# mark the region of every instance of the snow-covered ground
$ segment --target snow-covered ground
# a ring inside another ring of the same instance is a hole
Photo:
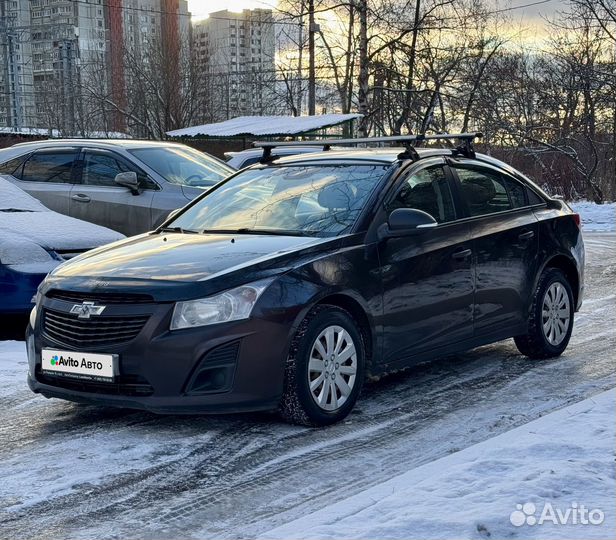
[[[585,302],[577,315],[570,345],[560,358],[536,362],[520,356],[511,340],[437,360],[367,385],[348,421],[321,430],[287,425],[268,414],[218,416],[159,416],[143,412],[81,405],[34,396],[25,385],[26,361],[24,342],[3,342],[0,346],[0,539],[61,538],[252,538],[277,534],[306,514],[312,517],[314,525],[333,527],[319,518],[342,502],[376,489],[381,499],[396,493],[378,491],[401,478],[414,482],[424,498],[410,494],[406,506],[388,514],[391,526],[405,525],[404,538],[436,537],[442,525],[444,537],[501,538],[511,534],[518,538],[569,537],[577,531],[550,525],[513,527],[508,520],[516,504],[535,503],[538,517],[545,501],[552,501],[555,510],[565,511],[573,501],[609,515],[613,500],[613,412],[607,414],[601,393],[616,387],[616,308],[616,234],[585,232],[587,260]],[[572,413],[572,424],[561,425],[562,432],[534,428],[532,422],[583,400],[594,398],[596,411]],[[360,536],[359,520],[371,509],[361,507],[361,518],[343,517],[341,523],[351,524]],[[582,538],[608,529],[608,525],[576,532]],[[568,444],[569,460],[564,468],[559,447]],[[366,530],[365,535],[386,535],[386,531]],[[605,433],[594,426],[601,415]],[[443,508],[430,507],[442,496]],[[306,536],[317,537],[317,530],[309,530]],[[575,441],[563,442],[573,432]],[[449,498],[442,487],[449,483]]]
[[[616,231],[616,203],[607,203],[600,205],[587,201],[579,201],[569,203],[573,210],[580,214],[582,220],[584,232],[596,231],[611,232]]]
[[[500,435],[402,474],[348,498],[341,497],[336,503],[261,535],[268,539],[354,539],[463,538],[492,537],[497,538],[616,539],[614,449],[616,405],[616,390],[611,389]]]

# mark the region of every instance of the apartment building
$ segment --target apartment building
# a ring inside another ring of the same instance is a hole
[[[275,74],[275,41],[274,20],[271,9],[252,9],[237,13],[225,10],[213,13],[206,19],[193,23],[193,46],[195,54],[205,75],[204,89],[209,94],[207,99],[213,122],[243,115],[258,115],[267,114],[272,110],[274,97],[272,91]]]
[[[119,116],[108,118],[93,101],[106,97],[121,106],[126,102],[126,87],[130,82],[124,65],[128,55],[147,57],[148,46],[154,41],[163,42],[169,54],[170,78],[174,78],[173,72],[179,70],[179,56],[189,52],[190,16],[186,0],[0,0],[0,127],[58,129],[64,134],[78,134],[85,131],[122,131],[126,128],[124,120]]]

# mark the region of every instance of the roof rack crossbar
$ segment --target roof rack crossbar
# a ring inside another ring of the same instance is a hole
[[[426,135],[422,134],[344,139],[328,139],[304,141],[253,141],[253,147],[263,148],[263,156],[260,161],[266,163],[273,161],[274,157],[271,153],[272,149],[279,147],[322,146],[324,151],[330,150],[332,146],[338,146],[377,143],[398,143],[406,149],[399,155],[399,159],[420,159],[414,147],[425,141],[442,140],[457,140],[463,143],[454,149],[454,153],[463,155],[467,157],[474,157],[473,140],[484,135],[480,132],[469,132],[467,133],[453,133]]]

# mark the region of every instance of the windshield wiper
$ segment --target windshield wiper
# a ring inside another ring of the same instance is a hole
[[[33,210],[24,209],[14,208],[2,208],[4,209],[0,209],[1,212],[10,212],[14,213],[25,212],[33,212]]]
[[[190,229],[185,229],[175,226],[177,227],[164,227],[159,230],[159,232],[175,232],[183,234],[198,234],[198,231],[197,231]]]
[[[210,233],[215,234],[242,234],[263,235],[286,236],[313,236],[313,231],[283,230],[258,229],[244,228],[240,228],[238,229],[221,229],[203,230],[202,233],[206,234]]]

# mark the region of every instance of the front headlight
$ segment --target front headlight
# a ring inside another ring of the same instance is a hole
[[[30,325],[34,330],[35,326],[36,319],[37,313],[37,307],[39,303],[41,298],[41,294],[38,288],[36,293],[32,298],[30,303],[34,304],[33,308],[30,313],[29,320]]]
[[[30,313],[29,320],[30,325],[32,329],[35,329],[36,324],[37,310],[37,306],[35,305],[32,309]]]
[[[273,280],[273,278],[269,278],[241,286],[210,297],[189,301],[176,303],[170,326],[171,330],[215,324],[244,319],[249,317],[258,299]]]

